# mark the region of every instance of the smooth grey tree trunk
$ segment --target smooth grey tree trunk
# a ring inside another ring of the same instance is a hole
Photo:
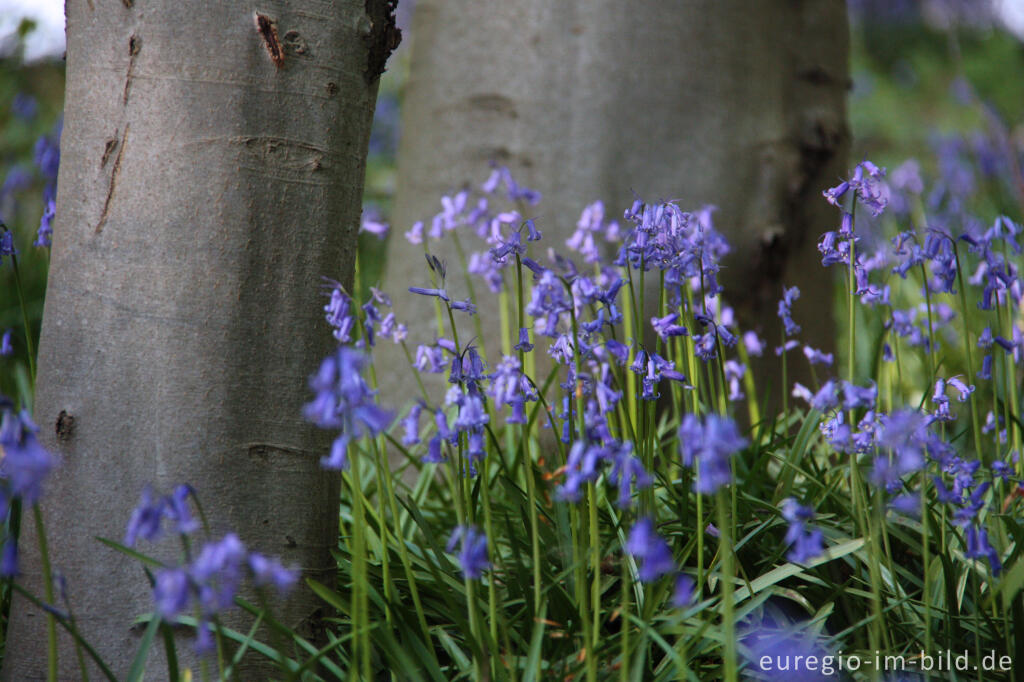
[[[794,313],[804,327],[803,339],[827,350],[832,346],[831,275],[820,267],[815,245],[819,234],[834,227],[835,212],[819,194],[846,172],[848,137],[845,102],[848,85],[848,27],[843,0],[509,0],[500,3],[465,0],[419,0],[414,18],[412,67],[404,101],[397,193],[385,288],[397,294],[410,284],[427,283],[421,246],[409,246],[400,235],[417,220],[427,220],[440,209],[439,196],[485,179],[490,160],[508,165],[517,179],[545,194],[534,215],[546,238],[537,245],[568,252],[564,245],[585,205],[602,198],[609,218],[619,218],[636,195],[649,201],[676,199],[685,211],[716,204],[715,223],[735,247],[720,278],[745,328],[759,329],[772,347],[780,343],[776,304],[784,285],[803,289]],[[434,332],[432,306],[396,299],[396,314],[410,325],[412,343],[430,341]],[[385,399],[414,393],[405,372],[391,371],[381,377]],[[500,347],[493,313],[487,339],[492,357]],[[405,360],[386,343],[377,350],[396,355],[378,365],[397,367]],[[480,310],[494,310],[479,283]],[[460,279],[449,277],[449,287],[461,297]],[[442,255],[455,262],[449,245]]]
[[[319,468],[326,437],[302,419],[301,408],[310,398],[307,379],[330,348],[330,333],[322,319],[322,276],[351,280],[368,139],[380,70],[395,40],[385,0],[324,0],[213,2],[205,0],[69,0],[66,104],[55,235],[40,347],[36,415],[45,441],[63,460],[47,486],[44,508],[53,564],[64,577],[77,625],[120,676],[127,672],[142,632],[132,621],[154,607],[141,565],[96,542],[96,535],[121,541],[130,513],[146,483],[165,493],[182,481],[195,485],[216,537],[236,530],[247,546],[302,568],[304,575],[330,580],[335,570],[339,479]],[[4,660],[4,678],[29,681],[46,675],[46,617],[17,599]],[[314,635],[318,621],[317,599],[302,585],[281,602],[276,616],[306,635]],[[24,583],[37,595],[44,594],[30,514],[22,535]],[[60,679],[79,678],[71,639],[61,634]],[[139,549],[175,560],[178,542],[172,537]],[[265,679],[267,670],[252,656],[239,679]],[[151,679],[166,677],[157,645],[150,656]],[[276,24],[277,41],[258,30],[257,11]],[[181,639],[178,652],[192,660],[190,640]]]

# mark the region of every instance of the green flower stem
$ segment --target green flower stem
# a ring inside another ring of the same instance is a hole
[[[30,373],[31,385],[35,387],[36,369],[36,355],[32,331],[29,322],[27,310],[23,293],[17,257],[13,252],[10,257],[12,263],[16,290],[21,313]]]
[[[372,680],[370,655],[366,552],[364,499],[360,478],[360,459],[357,453],[351,453],[350,461],[349,481],[353,504],[352,547],[353,578],[352,585],[352,616],[354,634],[353,643],[354,648],[352,672],[356,679]]]
[[[494,546],[496,536],[494,532],[492,521],[492,512],[490,496],[490,478],[487,464],[489,460],[485,458],[480,464],[480,476],[482,477],[480,486],[484,515],[485,534],[488,539],[488,559],[493,569],[487,582],[488,598],[488,612],[490,641],[496,651],[498,647],[498,620],[496,585],[493,576],[493,571],[498,567],[495,560],[498,556]],[[491,656],[492,674],[497,677],[500,660],[498,656]]]
[[[533,608],[534,617],[540,617],[542,591],[536,489],[536,484],[534,476],[533,459],[525,425],[520,425],[519,452],[518,460],[522,462],[522,475],[525,481],[528,497],[528,509],[531,539]],[[518,328],[525,328],[525,311],[524,281],[520,256],[516,253],[517,314]],[[521,369],[526,372],[525,353],[521,348],[518,352]],[[537,679],[540,679],[540,661],[538,657]]]
[[[973,350],[969,325],[968,312],[965,289],[966,282],[962,273],[962,267],[958,245],[954,239],[953,246],[956,265],[958,290],[961,306],[961,317],[963,321],[963,326],[962,330],[966,357],[968,377],[972,378],[975,376]],[[973,435],[977,456],[986,466],[990,463],[982,448],[980,422],[978,414],[977,399],[972,395],[968,398],[971,414]]]
[[[586,677],[588,682],[597,682],[597,664],[595,648],[597,632],[591,621],[590,610],[592,606],[596,611],[599,605],[589,603],[584,584],[586,570],[585,557],[590,554],[583,545],[584,539],[584,518],[576,509],[574,527],[574,561],[576,568],[576,587],[575,592],[578,600],[583,628],[583,635],[586,649],[585,660]],[[586,430],[584,400],[580,382],[581,370],[581,361],[579,352],[574,352],[574,382],[573,390],[576,406],[575,415],[570,415],[578,421],[576,434],[576,438],[583,439]],[[575,311],[575,301],[571,286],[565,281],[562,282],[569,294],[571,327],[574,351],[579,348],[578,324]],[[597,531],[595,517],[594,528],[590,530],[591,539]],[[596,514],[595,503],[590,503],[591,511]],[[599,570],[595,579],[599,580]],[[596,565],[599,569],[599,557]]]
[[[722,490],[717,493],[716,500],[720,535],[719,546],[721,561],[720,583],[722,594],[722,625],[724,678],[725,682],[737,682],[737,656],[735,630],[735,619],[733,595],[734,591],[733,579],[735,571],[729,516],[730,499],[726,491]],[[704,534],[699,529],[698,536]]]

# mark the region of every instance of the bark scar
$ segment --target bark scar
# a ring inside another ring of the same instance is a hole
[[[370,21],[370,30],[362,37],[368,51],[368,64],[364,76],[367,84],[371,84],[378,79],[385,70],[387,60],[400,43],[402,38],[402,33],[396,24],[395,11],[397,4],[397,0],[366,0],[365,11]]]
[[[133,73],[137,56],[141,48],[141,40],[137,35],[133,34],[129,40],[129,54],[130,58],[125,80],[122,104],[126,105],[128,100],[132,82],[134,76]]]
[[[117,153],[111,173],[108,189],[100,218],[95,229],[95,234],[99,234],[102,230],[107,220],[109,214],[109,210],[121,169],[121,165],[129,129],[129,124],[126,124],[124,132],[121,136]]]
[[[265,46],[270,57],[275,66],[280,69],[284,66],[284,50],[279,39],[276,24],[274,20],[268,16],[257,12],[255,16],[256,27],[257,31],[263,39]]]

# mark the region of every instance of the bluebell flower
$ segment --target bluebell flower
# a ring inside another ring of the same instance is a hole
[[[453,531],[447,545],[447,551],[452,554],[458,546],[458,560],[464,577],[468,579],[479,579],[490,566],[488,559],[488,541],[486,535],[476,527],[470,526],[458,526]]]
[[[280,593],[288,592],[298,580],[298,571],[284,567],[278,559],[253,552],[249,554],[248,563],[254,585],[260,587],[273,585]]]
[[[249,553],[236,534],[229,533],[219,540],[205,543],[196,558],[188,565],[164,567],[156,572],[153,590],[153,597],[157,610],[164,619],[173,622],[178,616],[193,610],[193,603],[200,611],[200,622],[197,632],[196,650],[202,653],[208,650],[208,633],[203,632],[220,612],[231,608],[245,578],[249,576],[255,586],[273,585],[280,592],[285,592],[297,582],[298,572],[282,566],[278,560],[255,553]]]
[[[631,500],[631,487],[638,491],[650,487],[654,481],[653,477],[646,471],[641,460],[633,454],[633,445],[629,442],[615,444],[608,449],[606,456],[612,465],[608,475],[609,482],[618,487],[617,505],[621,508],[629,507]]]
[[[766,618],[762,623],[746,622],[737,629],[741,644],[740,651],[748,661],[748,669],[756,674],[756,679],[777,682],[809,682],[813,680],[826,680],[838,670],[823,637],[815,635],[813,629],[802,625],[782,622],[775,622]],[[813,668],[807,665],[796,665],[801,661],[807,661],[813,657],[822,664]],[[822,671],[830,670],[828,676]]]
[[[422,402],[415,402],[412,406],[406,416],[402,421],[404,432],[402,443],[406,446],[410,446],[420,442],[419,429],[419,420],[423,407]]]
[[[433,373],[442,373],[446,366],[443,353],[441,347],[436,345],[432,346],[418,345],[415,358],[413,365],[416,369],[422,372]]]
[[[696,584],[692,577],[682,572],[677,575],[673,594],[672,603],[675,608],[683,608],[691,604],[694,601]]]
[[[25,93],[16,93],[12,101],[11,110],[16,116],[24,121],[29,121],[34,118],[38,110],[38,102],[32,95]]]
[[[648,516],[638,520],[631,530],[625,548],[627,552],[640,562],[638,577],[643,582],[652,582],[676,569],[668,543],[655,531],[653,521]]]
[[[156,574],[154,588],[154,599],[158,611],[165,620],[172,621],[187,610],[190,598],[190,586],[188,574],[181,568],[160,569]]]
[[[375,436],[383,432],[391,423],[393,414],[376,405],[373,393],[362,377],[362,371],[366,363],[366,357],[360,352],[345,346],[341,346],[323,361],[318,372],[310,378],[310,387],[316,395],[313,400],[304,407],[303,413],[306,419],[323,428],[340,430],[339,435],[333,443],[330,455],[320,460],[323,467],[331,469],[342,469],[347,467],[347,447],[349,442],[367,435]]]
[[[1002,569],[1002,564],[998,552],[993,548],[988,539],[987,530],[972,524],[965,529],[965,547],[964,556],[970,559],[984,558],[988,560],[993,576],[998,576]]]
[[[343,292],[341,285],[335,282],[329,282],[334,285],[329,294],[330,300],[324,308],[326,321],[334,328],[333,335],[340,343],[348,343],[352,340],[353,331],[357,322],[356,318],[351,309],[351,300],[347,294]]]
[[[14,246],[13,237],[13,233],[0,223],[0,265],[2,265],[4,256],[17,256],[19,252]]]
[[[3,545],[2,554],[0,554],[0,576],[5,578],[14,577],[19,573],[18,549],[17,538],[9,535]]]
[[[671,337],[683,336],[687,336],[688,332],[686,327],[681,325],[675,324],[679,317],[678,313],[672,313],[662,318],[654,317],[651,318],[651,324],[658,336],[664,340],[666,340]]]
[[[795,498],[790,497],[782,501],[781,508],[782,515],[789,525],[785,538],[785,542],[792,547],[786,558],[793,563],[804,564],[824,553],[823,535],[821,529],[809,527],[808,522],[813,519],[814,513],[813,508],[799,504]]]
[[[716,415],[708,415],[703,422],[693,414],[687,414],[679,427],[678,434],[683,464],[687,466],[695,466],[698,474],[694,483],[694,490],[699,493],[712,494],[732,481],[731,463],[730,459],[733,454],[746,446],[747,441],[741,437],[736,423],[729,418]]]
[[[748,331],[743,334],[742,340],[749,356],[758,357],[762,356],[766,344],[754,331]]]
[[[410,287],[407,290],[411,293],[427,296],[437,297],[446,302],[450,301],[447,293],[444,289],[438,288]]]
[[[588,444],[581,440],[576,440],[570,449],[566,459],[564,483],[556,488],[557,499],[575,502],[579,501],[583,485],[588,482],[596,481],[600,473],[599,467],[605,456],[605,449],[595,444]]]
[[[33,242],[33,246],[47,248],[52,245],[52,224],[55,217],[55,200],[52,198],[46,201],[44,209],[37,232],[36,240]]]
[[[13,352],[13,347],[11,341],[12,329],[7,329],[0,338],[0,356],[10,356]]]
[[[800,295],[800,291],[796,286],[783,289],[783,298],[779,300],[777,315],[784,322],[785,335],[790,336],[800,333],[801,327],[795,323],[792,317],[792,304]]]
[[[834,358],[833,353],[826,353],[804,344],[803,351],[810,364],[822,364],[830,366],[833,364]]]
[[[905,516],[914,517],[920,517],[921,507],[921,502],[920,493],[916,493],[898,495],[889,503],[889,508],[896,512]]]
[[[409,244],[418,245],[423,243],[423,235],[424,225],[422,221],[419,221],[414,223],[410,230],[405,232],[404,235]]]
[[[161,498],[154,499],[151,488],[147,486],[143,489],[141,503],[134,509],[125,534],[124,544],[129,547],[134,546],[138,537],[151,542],[156,541],[161,534],[165,500]]]
[[[513,348],[518,351],[529,352],[533,350],[534,346],[529,340],[529,334],[527,328],[519,328],[518,337],[518,343]]]
[[[34,504],[41,498],[43,482],[57,463],[57,459],[37,440],[38,427],[32,420],[27,411],[15,412],[10,401],[0,395],[0,480],[0,508],[5,508],[12,498],[20,498],[28,505]]]
[[[385,239],[391,227],[382,220],[380,215],[376,210],[370,210],[365,210],[362,216],[359,233],[367,233],[375,236],[379,239]]]

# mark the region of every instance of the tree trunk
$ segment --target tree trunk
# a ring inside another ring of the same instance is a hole
[[[368,140],[379,75],[393,39],[386,0],[322,0],[250,2],[69,0],[66,104],[55,235],[39,355],[36,413],[46,444],[63,459],[47,486],[44,510],[53,564],[66,579],[71,608],[82,632],[120,676],[127,672],[142,633],[132,620],[153,610],[152,594],[141,566],[95,541],[96,535],[118,541],[146,483],[165,493],[181,481],[194,484],[216,537],[236,530],[248,547],[302,568],[304,575],[330,580],[336,568],[329,551],[337,545],[338,479],[319,468],[326,441],[300,414],[310,395],[306,381],[330,347],[330,333],[322,318],[322,275],[351,281]],[[12,680],[38,679],[46,673],[46,616],[18,599],[6,649],[4,676]],[[300,584],[274,613],[284,622],[309,635],[317,622],[317,599]],[[43,593],[38,549],[29,515],[22,536],[24,582],[37,596]],[[71,639],[61,634],[60,680],[79,676]],[[140,550],[177,561],[177,541],[140,545]],[[263,664],[250,660],[240,679],[265,679]],[[162,647],[154,646],[149,665],[155,679],[167,674],[158,667]],[[190,659],[191,645],[182,641],[177,649]]]
[[[540,245],[562,251],[584,205],[602,198],[610,218],[620,217],[636,195],[647,200],[677,199],[685,211],[716,204],[715,223],[734,246],[720,279],[745,328],[759,329],[772,347],[779,344],[780,326],[774,312],[784,284],[804,290],[794,313],[805,329],[801,339],[827,350],[832,346],[831,275],[819,266],[815,245],[819,234],[834,227],[835,213],[819,194],[846,172],[847,131],[845,101],[848,84],[848,32],[845,5],[841,0],[707,0],[667,3],[660,0],[512,0],[496,4],[465,0],[420,0],[416,7],[411,75],[405,97],[396,204],[385,288],[400,292],[409,284],[426,282],[421,246],[409,246],[400,236],[415,220],[428,219],[439,210],[438,197],[486,177],[489,160],[508,165],[517,179],[545,194],[535,217],[546,238]],[[396,315],[409,323],[413,343],[431,338],[433,307],[396,302]],[[410,392],[405,372],[393,372],[382,380],[385,399]],[[486,335],[492,356],[500,346],[494,329]],[[492,307],[477,286],[481,311]],[[395,352],[384,343],[378,351]]]

